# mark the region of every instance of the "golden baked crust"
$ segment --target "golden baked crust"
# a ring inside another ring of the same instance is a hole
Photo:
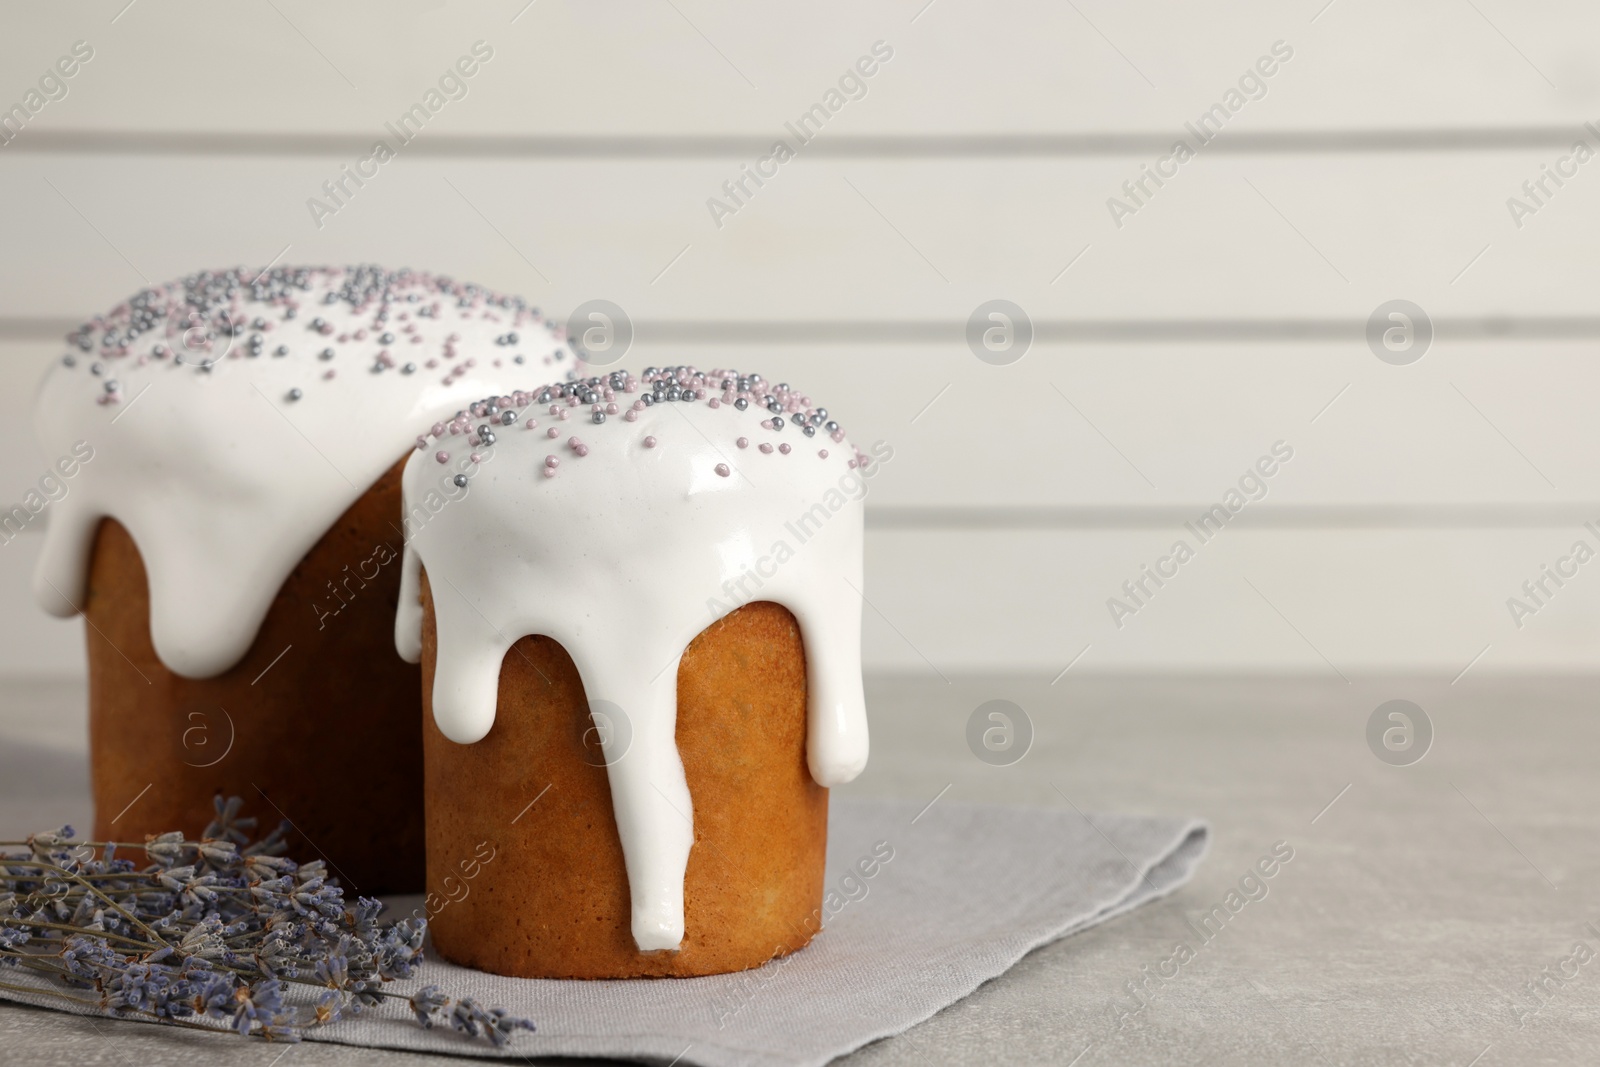
[[[179,829],[196,836],[204,829],[215,792],[241,796],[266,831],[284,817],[292,821],[291,854],[303,859],[324,857],[351,896],[416,891],[422,886],[423,858],[419,668],[398,658],[393,635],[401,572],[401,460],[355,503],[301,561],[280,590],[253,645],[241,663],[216,678],[192,680],[167,671],[152,646],[147,576],[137,545],[122,524],[106,518],[96,534],[85,605],[90,683],[90,740],[96,838],[140,842],[146,834]]]
[[[448,960],[495,973],[524,977],[606,978],[704,975],[748,969],[805,946],[821,924],[828,793],[812,780],[806,762],[806,671],[799,627],[787,609],[770,602],[749,603],[706,629],[687,647],[679,667],[676,737],[693,802],[694,839],[685,882],[685,938],[678,952],[640,954],[631,935],[629,889],[602,759],[578,671],[560,644],[544,636],[522,637],[503,660],[495,724],[483,741],[467,746],[448,741],[432,722],[431,691],[437,644],[431,593],[424,574],[423,681],[427,808],[428,904],[434,947]]]

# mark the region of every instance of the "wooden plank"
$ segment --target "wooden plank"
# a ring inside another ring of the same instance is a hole
[[[1230,123],[1236,132],[1575,127],[1589,117],[1587,89],[1600,75],[1594,51],[1574,44],[1594,37],[1600,22],[1592,8],[1572,1],[1533,8],[1486,0],[1469,9],[1441,0],[1391,6],[1362,0],[1297,4],[1292,10],[1260,0],[1222,6],[1089,0],[1072,6],[1029,0],[980,5],[901,0],[890,6],[827,1],[753,15],[731,0],[699,0],[670,6],[511,0],[464,8],[422,2],[322,4],[301,0],[235,9],[189,0],[123,10],[123,0],[86,7],[37,7],[5,18],[4,59],[16,94],[76,39],[90,40],[96,55],[65,100],[46,106],[35,124],[40,131],[129,130],[369,134],[417,100],[479,39],[495,52],[461,98],[440,108],[435,131],[455,135],[770,135],[814,104],[880,39],[895,56],[828,124],[829,135],[862,136],[963,133],[1174,132],[1226,94],[1280,39],[1294,54]]]
[[[1158,589],[1148,579],[1139,605],[1121,588],[1167,556],[1177,535],[1155,531],[881,532],[869,538],[865,640],[875,669],[893,669],[934,679],[974,670],[1017,670],[1054,677],[1070,665],[1073,671],[1299,672],[1338,680],[1405,670],[1425,670],[1449,681],[1468,668],[1486,673],[1593,668],[1600,648],[1600,585],[1589,563],[1537,605],[1522,589],[1522,582],[1541,579],[1541,566],[1576,566],[1568,557],[1576,540],[1600,550],[1600,538],[1581,527],[1514,531],[1227,531],[1204,545],[1185,533],[1196,554]],[[1514,596],[1536,612],[1512,614],[1507,601]],[[1131,616],[1107,606],[1113,596],[1138,611]]]
[[[1411,368],[1383,365],[1368,353],[1321,346],[1315,353],[1288,347],[1193,352],[1167,347],[1042,348],[1009,368],[983,365],[964,349],[905,346],[708,350],[641,343],[624,364],[730,363],[803,388],[829,408],[863,448],[882,441],[894,451],[870,489],[869,510],[883,527],[1172,529],[1236,492],[1252,499],[1238,510],[1239,524],[1250,527],[1523,526],[1600,518],[1600,473],[1589,459],[1600,447],[1590,398],[1600,392],[1600,368],[1589,344],[1570,343],[1535,346],[1445,345]],[[0,500],[17,500],[56,457],[40,454],[30,434],[34,382],[59,348],[47,343],[0,343]],[[1262,460],[1271,477],[1248,477]]]
[[[1141,159],[943,162],[796,159],[745,198],[737,213],[715,217],[706,205],[740,174],[736,165],[715,160],[527,163],[406,158],[403,153],[346,196],[331,215],[307,206],[354,160],[17,155],[0,168],[0,201],[11,206],[7,250],[0,265],[0,317],[77,318],[155,282],[210,264],[356,261],[425,265],[523,294],[550,307],[571,307],[597,295],[621,304],[639,322],[938,323],[952,339],[981,301],[1004,296],[1040,323],[1041,338],[1073,339],[1084,323],[1138,332],[1169,329],[1173,321],[1226,326],[1219,336],[1244,340],[1260,336],[1357,338],[1379,304],[1403,297],[1438,320],[1441,333],[1483,334],[1483,319],[1562,319],[1573,333],[1599,334],[1585,280],[1595,277],[1589,232],[1600,226],[1600,161],[1555,189],[1535,214],[1514,220],[1506,204],[1556,153],[1518,150],[1456,158],[1429,155],[1295,158],[1198,157],[1115,222],[1106,203],[1140,175]]]
[[[1073,672],[1159,671],[1303,673],[1339,680],[1396,671],[1426,671],[1447,682],[1470,666],[1473,674],[1597,669],[1600,657],[1600,564],[1591,559],[1558,589],[1541,568],[1576,567],[1568,558],[1576,540],[1600,551],[1600,537],[1576,527],[1503,530],[1227,530],[1203,544],[1186,531],[973,531],[869,530],[863,652],[869,670],[918,674],[933,680],[984,671],[1014,671],[1052,679],[1070,665]],[[0,601],[11,608],[0,617],[0,673],[76,674],[82,672],[81,626],[45,618],[32,604],[27,582],[41,537],[29,532],[0,548]],[[1160,566],[1177,537],[1185,537],[1196,553],[1157,589],[1141,568]],[[1542,604],[1530,598],[1521,585],[1544,579]],[[1143,579],[1145,592],[1137,604],[1121,585]],[[1533,612],[1510,611],[1513,596]],[[1107,606],[1114,596],[1134,614]]]

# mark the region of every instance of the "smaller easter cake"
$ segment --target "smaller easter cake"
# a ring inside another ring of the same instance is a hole
[[[446,958],[488,971],[526,977],[694,976],[743,970],[804,947],[821,926],[828,787],[853,780],[869,754],[860,657],[865,480],[875,461],[852,446],[831,414],[797,391],[752,373],[680,366],[611,373],[492,397],[438,426],[408,462],[402,479],[408,530],[395,635],[402,655],[423,665],[428,907],[435,947]]]

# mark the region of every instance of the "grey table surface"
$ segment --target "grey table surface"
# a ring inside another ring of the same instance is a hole
[[[1046,678],[869,678],[873,762],[850,792],[924,799],[951,798],[1207,817],[1215,828],[1214,848],[1193,882],[1171,898],[1031,954],[1012,970],[908,1033],[869,1046],[838,1062],[862,1067],[984,1062],[1107,1064],[1564,1064],[1600,1061],[1600,850],[1595,846],[1600,820],[1600,718],[1595,708],[1600,679],[1579,677],[1424,679],[1116,677],[1069,674],[1052,687]],[[259,1065],[451,1065],[462,1059],[311,1043],[286,1047],[0,1004],[0,1064],[148,1065],[205,1061]],[[12,681],[0,688],[0,836],[88,819],[82,691],[75,683]],[[1294,847],[1294,860],[1173,978],[1149,978],[1147,1006],[1123,1020],[1118,1008],[1137,1004],[1128,990],[1172,955],[1177,941],[1199,945],[1188,923],[1212,909],[1279,840]],[[994,697],[1016,701],[1030,716],[1036,736],[1028,755],[1009,767],[988,766],[968,751],[965,725],[975,706]],[[1367,724],[1377,705],[1399,697],[1423,708],[1435,733],[1427,756],[1409,767],[1386,764],[1368,747]]]

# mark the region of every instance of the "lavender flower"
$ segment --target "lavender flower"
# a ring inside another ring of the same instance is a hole
[[[482,1036],[488,1038],[497,1048],[507,1044],[516,1030],[524,1029],[532,1032],[536,1028],[531,1021],[510,1016],[504,1009],[484,1009],[471,997],[458,998],[451,1009],[449,1017],[452,1028],[474,1038]]]
[[[215,960],[222,957],[227,950],[226,943],[221,934],[222,920],[214,913],[207,916],[185,932],[177,948],[187,957],[196,957]]]
[[[40,832],[29,836],[26,843],[35,857],[41,861],[52,862],[54,857],[64,854],[68,844],[75,835],[72,827],[68,824],[55,831]]]
[[[91,982],[107,971],[115,971],[123,962],[124,958],[107,947],[104,942],[95,940],[92,936],[71,935],[59,954],[62,964],[68,973],[87,982]]]
[[[212,1018],[225,1018],[231,1015],[237,978],[230,974],[214,973],[200,977],[195,984],[194,1008],[196,1013]]]
[[[164,867],[175,865],[187,847],[183,834],[177,830],[156,836],[146,842],[145,849],[147,856],[155,863]]]
[[[293,861],[280,856],[259,854],[248,854],[245,859],[243,874],[248,878],[253,878],[265,881],[277,879],[280,875],[293,874],[298,866]]]
[[[326,884],[321,877],[301,881],[301,885],[289,895],[289,900],[298,913],[305,916],[320,915],[331,918],[343,915],[342,892],[337,886]]]
[[[245,831],[254,830],[257,824],[256,818],[239,818],[239,813],[242,807],[242,797],[223,798],[219,793],[214,799],[215,815],[203,833],[203,838],[229,842],[239,846],[247,845],[251,839]]]
[[[434,1025],[433,1016],[450,1004],[450,999],[443,994],[437,985],[431,984],[419,990],[410,998],[409,1002],[419,1024],[425,1029],[432,1029]]]
[[[378,962],[377,970],[381,977],[392,980],[411,978],[416,965],[422,958],[422,947],[426,931],[427,919],[401,919],[380,934],[375,945]]]
[[[381,901],[374,898],[363,897],[358,899],[356,906],[346,910],[344,917],[346,924],[358,932],[364,934],[371,934],[376,932],[378,919],[384,907]]]
[[[285,1013],[285,1006],[282,996],[284,984],[274,979],[267,979],[250,986],[240,986],[234,992],[235,1009],[233,1019],[233,1028],[242,1035],[248,1035],[256,1025],[269,1026],[276,1024]]]
[[[315,964],[314,973],[317,979],[332,989],[343,990],[349,986],[350,981],[348,953],[350,948],[349,938],[342,938],[338,948],[330,955]]]
[[[198,847],[200,857],[212,866],[219,869],[227,869],[233,867],[238,857],[236,845],[230,841],[213,840],[208,838],[201,841]]]
[[[116,1009],[150,1010],[157,999],[164,996],[172,981],[172,975],[164,969],[146,964],[134,964],[129,966],[107,984],[107,1006]]]
[[[453,1000],[431,985],[409,995],[384,989],[389,982],[411,978],[422,959],[426,919],[381,922],[382,902],[364,897],[350,904],[321,860],[299,865],[285,856],[286,822],[253,843],[249,836],[257,821],[242,816],[239,798],[219,798],[201,841],[176,832],[149,837],[142,846],[148,865],[117,856],[117,843],[78,843],[71,827],[35,834],[18,843],[26,852],[0,855],[0,965],[82,991],[107,1011],[172,1022],[198,1017],[226,1025],[240,1034],[297,1042],[308,1028],[331,1024],[389,1000],[404,1000],[425,1029],[442,1016],[459,1032],[500,1046],[533,1024],[467,998]]]
[[[318,995],[313,1005],[313,1013],[316,1021],[315,1025],[322,1025],[338,1021],[344,1013],[346,1002],[339,992],[332,990],[328,990]]]

